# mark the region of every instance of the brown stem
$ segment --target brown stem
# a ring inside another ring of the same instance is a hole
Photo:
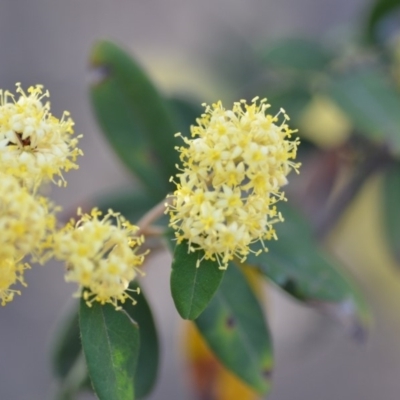
[[[137,224],[140,228],[138,234],[142,234],[146,236],[156,236],[162,234],[163,230],[158,227],[152,227],[151,224],[163,215],[166,209],[166,205],[171,203],[171,197],[167,197],[167,198],[163,200],[151,209],[139,220]]]

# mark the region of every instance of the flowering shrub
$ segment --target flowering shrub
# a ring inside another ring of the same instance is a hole
[[[316,231],[321,237],[328,233],[366,178],[379,167],[386,167],[388,158],[395,167],[400,141],[385,133],[385,123],[375,124],[370,114],[362,112],[368,123],[357,114],[365,103],[357,103],[353,123],[370,130],[364,139],[371,148],[380,147],[336,198],[332,190],[337,170],[327,163],[297,184],[297,192],[287,182],[297,179],[301,163],[302,171],[311,171],[310,162],[319,150],[289,126],[289,117],[272,98],[235,101],[231,109],[220,101],[205,106],[205,111],[188,101],[175,101],[161,95],[145,73],[130,56],[111,42],[100,42],[91,51],[92,68],[101,68],[102,78],[90,87],[93,108],[101,128],[123,163],[135,173],[141,185],[136,191],[97,200],[93,210],[78,210],[78,216],[64,225],[57,216],[60,208],[43,195],[43,184],[66,186],[66,173],[77,168],[82,151],[78,146],[81,135],[74,135],[74,122],[66,111],[59,119],[50,113],[49,93],[39,84],[24,91],[18,83],[16,94],[0,90],[0,301],[3,306],[13,300],[28,280],[26,270],[53,259],[64,262],[66,281],[77,283],[76,297],[81,299],[59,335],[53,357],[58,384],[57,398],[73,398],[88,387],[88,382],[101,400],[144,398],[153,389],[159,364],[159,337],[149,304],[141,287],[141,277],[145,277],[146,256],[163,246],[172,253],[170,285],[173,302],[181,318],[193,321],[186,336],[192,357],[189,371],[198,395],[209,398],[210,393],[240,393],[241,400],[255,399],[270,392],[274,360],[271,339],[260,293],[263,282],[272,282],[288,295],[339,320],[357,338],[364,337],[370,320],[368,308],[352,282],[341,272],[336,263],[315,241]],[[349,82],[347,75],[331,74],[332,98],[339,97],[338,106],[345,104],[350,109],[347,86],[355,85],[354,93],[364,93],[364,73]],[[293,84],[308,84],[308,73],[297,71],[285,58],[273,58],[283,75],[286,67],[295,78]],[[311,222],[296,212],[293,192],[296,192],[298,204],[303,198],[311,199]],[[393,194],[399,174],[395,168],[388,173],[388,191]],[[390,85],[383,86],[391,94],[387,97],[400,106],[398,95]],[[337,160],[358,136],[340,144]],[[389,217],[388,230],[396,237],[397,225]],[[311,195],[316,180],[319,191],[316,201]],[[394,216],[398,202],[387,202]],[[302,125],[298,117],[290,126]],[[382,142],[393,144],[389,152]],[[316,88],[311,82],[308,95]]]

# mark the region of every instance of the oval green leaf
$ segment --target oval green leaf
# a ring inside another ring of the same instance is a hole
[[[313,238],[311,229],[307,222],[292,208],[283,202],[279,207],[285,221],[275,225],[278,240],[266,243],[269,252],[262,252],[256,257],[252,252],[246,260],[246,264],[258,267],[261,273],[263,274],[293,297],[309,305],[317,307],[343,323],[354,337],[363,338],[370,321],[370,315],[364,300],[358,291],[348,278],[341,272],[337,263],[327,254],[321,250]],[[262,248],[259,243],[251,247],[256,251]]]
[[[387,238],[393,253],[398,263],[400,263],[400,164],[396,163],[387,170],[385,176],[383,195],[384,195],[383,211],[385,227]]]
[[[271,378],[273,359],[271,339],[264,317],[263,311],[256,297],[244,276],[234,264],[230,264],[220,288],[206,309],[195,321],[200,332],[216,356],[224,366],[252,388],[261,394],[265,394],[271,389]]]
[[[103,78],[93,85],[90,90],[93,107],[97,118],[107,138],[123,162],[138,176],[142,183],[157,199],[161,199],[171,188],[169,181],[170,176],[175,173],[175,165],[178,160],[178,154],[174,149],[177,140],[174,136],[176,128],[173,116],[167,102],[163,99],[141,67],[124,51],[112,42],[101,41],[94,46],[90,58],[91,64]]]
[[[350,119],[359,133],[375,141],[386,143],[393,154],[400,155],[400,94],[395,88],[393,83],[389,81],[387,73],[378,68],[374,69],[370,68],[355,71],[350,73],[334,76],[328,87],[327,93]]]
[[[217,261],[207,260],[202,260],[200,266],[197,267],[198,260],[203,258],[204,252],[199,250],[194,252],[189,253],[187,240],[181,243],[176,245],[173,258],[171,276],[170,282],[172,295],[176,308],[182,318],[192,320],[198,317],[208,305],[218,288],[224,275],[225,271],[220,269]]]
[[[131,302],[125,302],[122,307],[134,321],[138,323],[139,327],[140,341],[140,348],[138,358],[136,373],[134,379],[135,394],[137,399],[143,398],[150,393],[155,383],[157,376],[159,360],[159,343],[155,324],[151,310],[142,289],[139,294],[134,295],[137,302],[134,306]],[[139,285],[135,282],[130,283],[130,289],[136,290]]]
[[[82,345],[85,356],[90,377],[95,391],[100,400],[134,400],[134,379],[139,351],[139,330],[137,324],[122,310],[118,311],[110,304],[102,305],[94,301],[92,307],[88,307],[85,301],[81,299],[79,320],[80,325]]]

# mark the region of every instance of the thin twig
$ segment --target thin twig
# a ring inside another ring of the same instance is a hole
[[[165,230],[165,227],[160,226],[156,226],[152,225],[145,228],[145,230],[142,230],[141,228],[140,232],[147,237],[158,237],[164,234]]]
[[[138,233],[147,235],[148,234],[154,235],[155,232],[161,233],[163,232],[155,227],[151,227],[151,224],[158,219],[164,214],[166,209],[166,205],[171,202],[171,197],[167,197],[167,198],[163,200],[151,209],[139,220],[137,224],[140,228]]]

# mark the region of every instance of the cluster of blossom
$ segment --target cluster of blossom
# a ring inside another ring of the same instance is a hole
[[[54,210],[50,202],[44,197],[31,193],[26,187],[22,186],[19,181],[15,176],[0,172],[0,289],[0,298],[2,305],[12,300],[15,294],[20,292],[12,287],[18,281],[25,286],[24,277],[24,270],[29,268],[29,264],[23,261],[27,255],[39,255],[47,235],[53,231],[55,227],[55,221]]]
[[[103,218],[97,208],[87,215],[78,210],[79,221],[71,220],[64,228],[58,229],[55,214],[57,208],[45,197],[39,194],[41,185],[47,181],[63,186],[67,185],[62,173],[78,168],[76,158],[83,153],[77,146],[80,136],[74,136],[73,122],[66,111],[59,120],[50,113],[50,103],[43,100],[50,95],[39,85],[28,89],[26,94],[18,83],[15,95],[0,89],[0,300],[3,305],[12,300],[18,290],[14,289],[15,283],[25,285],[24,272],[30,267],[26,257],[43,262],[53,257],[66,263],[66,280],[78,283],[78,291],[90,306],[95,301],[113,304],[116,308],[127,299],[133,300],[129,283],[136,277],[145,255],[137,253],[145,238],[137,234],[139,229],[111,210]],[[177,147],[183,167],[179,167],[177,187],[166,210],[170,215],[170,224],[176,231],[177,243],[188,241],[188,252],[203,251],[204,255],[198,261],[198,267],[203,258],[217,261],[221,269],[225,269],[230,261],[236,257],[243,262],[251,250],[251,244],[259,240],[266,251],[264,240],[276,239],[274,224],[283,219],[274,204],[285,198],[281,189],[287,182],[287,176],[292,169],[298,170],[299,164],[294,162],[299,140],[290,138],[293,132],[286,123],[288,118],[282,109],[276,116],[266,113],[269,106],[266,101],[255,98],[249,105],[244,100],[234,103],[232,111],[225,109],[220,101],[206,108],[205,112],[197,121],[198,125],[191,128],[192,138],[182,138],[186,146]]]
[[[64,112],[60,120],[50,113],[50,102],[43,103],[43,99],[49,96],[49,91],[43,92],[43,87],[39,85],[29,88],[27,95],[17,83],[18,100],[10,91],[0,91],[0,165],[1,171],[16,177],[22,185],[35,191],[43,181],[50,180],[54,181],[54,175],[59,176],[58,184],[66,183],[61,172],[79,168],[75,162],[77,157],[83,153],[76,147],[80,136],[72,137],[74,124],[68,112]]]
[[[170,216],[170,225],[175,229],[178,243],[188,241],[189,252],[203,250],[205,259],[217,260],[221,269],[225,269],[230,261],[236,257],[244,262],[250,250],[250,244],[260,240],[266,250],[264,241],[277,237],[273,225],[282,218],[275,205],[277,201],[286,199],[281,189],[287,182],[287,175],[293,169],[297,171],[300,164],[291,161],[295,158],[299,139],[290,140],[293,132],[285,122],[289,119],[282,109],[275,117],[266,113],[269,106],[264,99],[260,101],[256,97],[249,105],[244,100],[235,103],[232,110],[225,109],[220,101],[206,108],[205,112],[197,121],[198,125],[191,128],[192,138],[181,137],[186,146],[177,147],[183,165],[177,175],[178,180],[171,204],[167,205]],[[282,122],[278,123],[281,113],[283,117]]]
[[[54,235],[54,242],[53,251],[56,258],[67,262],[68,268],[66,275],[66,281],[73,281],[79,283],[78,296],[81,292],[88,305],[97,300],[100,304],[111,303],[118,309],[118,302],[124,303],[127,298],[135,304],[135,300],[131,297],[130,292],[138,292],[139,289],[135,290],[129,288],[129,284],[141,271],[136,267],[142,264],[146,253],[138,254],[136,252],[139,246],[143,244],[145,238],[141,235],[137,235],[138,227],[131,224],[120,215],[111,210],[100,220],[101,212],[94,208],[90,214],[82,214],[81,210],[77,210],[81,218],[76,223],[73,219],[62,229]]]
[[[77,282],[84,297],[89,305],[94,301],[114,304],[117,308],[117,302],[129,298],[133,300],[127,292],[129,282],[135,278],[138,266],[143,262],[143,255],[136,254],[137,247],[143,243],[143,238],[135,235],[138,228],[131,225],[120,216],[111,211],[100,221],[101,213],[94,209],[90,215],[79,213],[81,219],[77,222],[72,221],[63,228],[58,231],[55,214],[58,209],[45,197],[39,194],[42,183],[53,182],[61,186],[67,185],[62,173],[77,168],[76,158],[83,153],[77,146],[80,136],[74,136],[73,122],[66,111],[60,120],[50,113],[50,103],[44,101],[50,94],[40,85],[30,87],[26,94],[18,83],[15,95],[7,91],[0,90],[0,293],[0,301],[3,306],[21,292],[13,287],[19,283],[25,286],[24,271],[30,267],[29,258],[34,261],[44,261],[53,256],[65,262],[67,267],[66,280]],[[111,224],[112,217],[116,221],[115,225]]]

